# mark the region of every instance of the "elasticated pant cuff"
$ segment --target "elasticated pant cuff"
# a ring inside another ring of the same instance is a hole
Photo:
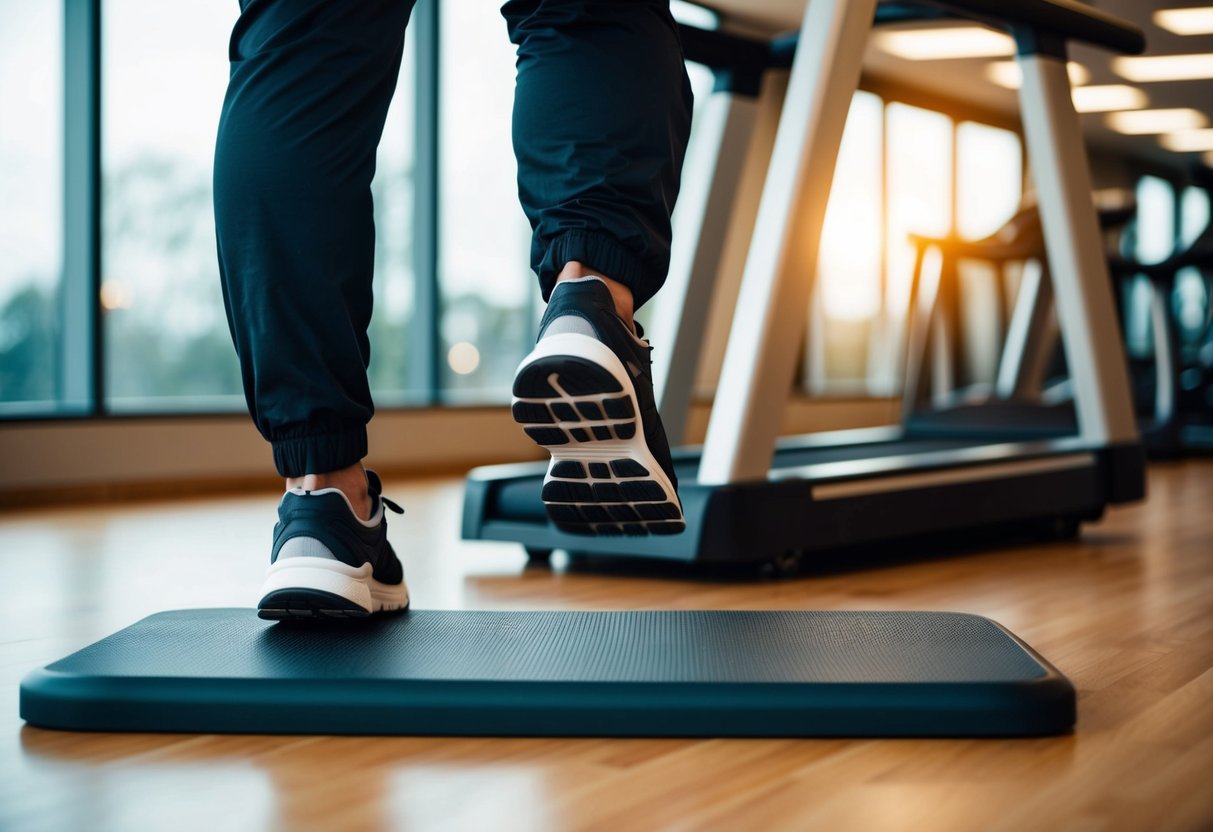
[[[339,470],[355,464],[366,457],[368,449],[367,430],[364,425],[336,431],[271,441],[274,463],[281,477],[298,477],[313,473],[323,473]]]
[[[540,270],[539,278],[544,301],[548,300],[556,282],[556,278],[563,266],[570,261],[578,261],[610,278],[628,286],[633,291],[634,305],[637,309],[654,296],[661,284],[647,276],[642,262],[618,241],[608,235],[585,231],[570,231],[562,234],[552,242]]]

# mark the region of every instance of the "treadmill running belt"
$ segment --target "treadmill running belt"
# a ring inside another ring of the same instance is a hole
[[[989,619],[956,613],[727,611],[547,612],[421,611],[370,622],[269,623],[242,609],[168,611],[147,618],[27,677],[21,685],[20,715],[33,726],[75,730],[335,734],[649,736],[994,736],[1055,734],[1071,730],[1076,713],[1071,683],[1029,648]]]
[[[772,468],[776,469],[897,455],[953,450],[990,443],[975,438],[953,439],[935,437],[928,439],[912,439],[833,446],[788,447],[780,448],[776,453]],[[493,490],[494,498],[492,509],[494,518],[539,522],[546,525],[548,518],[541,496],[546,464],[537,464],[534,476],[503,482]],[[696,482],[700,460],[699,454],[676,451],[675,456],[675,469],[683,490]]]

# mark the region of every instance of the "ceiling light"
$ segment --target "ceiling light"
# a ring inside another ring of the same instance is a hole
[[[916,29],[877,32],[875,36],[878,47],[889,54],[909,60],[929,60],[989,57],[1012,55],[1016,52],[1013,39],[1005,34],[982,27],[965,26],[942,28]]]
[[[1113,70],[1128,80],[1138,82],[1150,82],[1173,81],[1213,78],[1213,53],[1120,57],[1112,59]]]
[[[1213,7],[1199,7],[1193,8],[1166,9],[1155,11],[1153,17],[1154,23],[1158,26],[1179,35],[1194,35],[1213,34]]]
[[[987,79],[999,86],[1009,89],[1019,89],[1022,84],[1022,70],[1016,61],[997,61],[987,64],[985,71]],[[1074,61],[1070,61],[1067,65],[1067,71],[1071,85],[1075,87],[1085,84],[1090,80],[1090,71],[1084,66]]]
[[[1205,127],[1209,121],[1203,113],[1191,108],[1141,110],[1110,113],[1107,117],[1107,123],[1110,128],[1123,134],[1134,135],[1158,134]]]
[[[1213,128],[1188,130],[1172,132],[1160,137],[1160,142],[1164,148],[1177,152],[1190,152],[1213,151]]]
[[[1072,90],[1072,97],[1075,109],[1080,113],[1106,112],[1122,110],[1139,110],[1149,105],[1148,96],[1141,90],[1133,86],[1113,84],[1078,87]]]

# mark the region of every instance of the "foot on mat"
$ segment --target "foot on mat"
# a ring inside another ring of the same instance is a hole
[[[387,538],[386,508],[403,514],[401,507],[381,496],[382,485],[377,473],[366,471],[372,507],[370,520],[358,518],[345,494],[334,487],[311,491],[299,488],[286,491],[279,506],[279,521],[275,527],[271,564],[262,587],[257,613],[262,619],[365,618],[373,614],[407,610],[409,599],[402,567]]]
[[[610,292],[603,280],[590,277],[557,283],[542,321],[538,343],[517,369],[513,387],[512,415],[534,441],[552,454],[541,494],[552,522],[562,531],[586,535],[620,535],[677,534],[686,528],[669,449],[655,402],[651,372],[650,347],[617,316]]]

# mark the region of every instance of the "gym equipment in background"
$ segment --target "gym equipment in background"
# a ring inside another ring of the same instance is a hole
[[[1067,436],[1077,431],[1072,386],[1059,340],[1038,212],[1031,206],[1020,211],[994,235],[978,241],[911,235],[916,254],[911,289],[903,420],[917,436],[949,435],[961,429],[975,435],[1029,439]],[[1186,248],[1153,265],[1113,254],[1108,257],[1122,336],[1137,305],[1143,303],[1149,322],[1149,345],[1144,355],[1133,355],[1123,340],[1121,348],[1127,355],[1132,400],[1143,442],[1150,457],[1167,458],[1213,448],[1213,228],[1209,226]],[[962,260],[979,261],[992,268],[999,282],[994,297],[1007,298],[1007,264],[1023,266],[1011,315],[996,310],[1002,339],[997,373],[993,385],[974,384],[966,377],[960,264]],[[1197,325],[1184,327],[1176,301],[1176,282],[1185,269],[1199,273],[1203,288]],[[1098,210],[1100,226],[1105,233],[1120,231],[1136,214],[1135,200]],[[939,253],[939,266],[933,282],[923,274],[928,250]],[[1134,280],[1144,279],[1149,290],[1144,299],[1127,291]]]
[[[686,182],[680,212],[695,233],[676,261],[665,289],[672,314],[652,326],[666,358],[658,402],[673,443],[681,439],[727,228],[748,225],[731,214],[759,111],[754,98],[765,70],[791,62],[791,72],[760,198],[705,446],[673,453],[688,530],[669,537],[581,537],[558,532],[549,522],[539,497],[547,463],[487,467],[474,470],[466,482],[463,537],[521,542],[533,559],[545,559],[556,548],[579,554],[663,558],[685,561],[766,562],[788,570],[813,551],[972,527],[1018,525],[1065,535],[1101,515],[1107,505],[1140,499],[1144,492],[1144,453],[1137,433],[1083,141],[1066,74],[1066,42],[1075,39],[1118,52],[1141,52],[1145,42],[1140,31],[1088,6],[1064,0],[946,0],[876,6],[875,0],[811,0],[798,36],[769,43],[683,27],[685,53],[715,70],[716,87],[699,128],[716,149],[709,175]],[[805,327],[824,213],[847,110],[858,83],[864,44],[874,23],[925,16],[972,18],[1006,29],[1016,40],[1023,78],[1020,101],[1030,168],[1035,175],[1044,240],[1068,365],[1074,369],[1077,430],[1070,436],[1029,440],[974,435],[963,428],[921,436],[911,425],[776,439]],[[717,303],[734,300],[722,286]]]
[[[338,734],[649,736],[1013,736],[1067,733],[1076,720],[1073,685],[1032,650],[989,619],[956,613],[715,611],[651,612],[529,612],[419,611],[359,623],[274,624],[257,619],[251,609],[174,611],[153,615],[27,677],[20,688],[20,715],[33,726],[71,730]]]
[[[1152,350],[1144,357],[1130,356],[1135,397],[1148,450],[1155,456],[1170,457],[1186,454],[1213,452],[1213,223],[1209,224],[1186,248],[1157,263],[1149,264],[1122,257],[1110,257],[1111,274],[1126,286],[1135,279],[1144,278],[1147,283]],[[1198,319],[1194,326],[1186,326],[1175,303],[1177,281],[1186,270],[1198,274],[1204,297],[1197,303]],[[1196,173],[1197,182],[1213,199],[1213,172],[1203,168]],[[1122,312],[1122,325],[1128,322]]]
[[[980,240],[909,235],[915,252],[909,291],[902,420],[915,436],[952,436],[962,432],[970,436],[1028,440],[1069,436],[1078,432],[1077,419],[1058,330],[1039,211],[1035,205],[1024,206],[996,232]],[[995,328],[982,334],[1001,341],[996,373],[992,383],[975,380],[965,359],[971,330],[967,332],[961,261],[979,262],[994,273]],[[1124,226],[1136,213],[1136,202],[1124,202],[1097,210],[1099,226],[1106,235]],[[1011,266],[1020,268],[1011,313],[1006,312]],[[938,254],[938,267],[931,281],[926,273],[929,252]]]

